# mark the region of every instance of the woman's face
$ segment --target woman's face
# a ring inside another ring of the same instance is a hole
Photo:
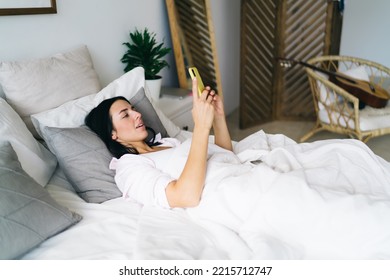
[[[112,104],[109,112],[112,120],[113,128],[112,135],[112,139],[126,145],[145,140],[148,134],[146,129],[143,123],[142,118],[140,113],[134,110],[131,104],[124,100],[117,100]]]

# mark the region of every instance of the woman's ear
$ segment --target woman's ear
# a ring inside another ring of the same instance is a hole
[[[113,130],[111,137],[112,135],[112,140],[116,141],[118,137],[117,138],[117,133],[114,131]]]

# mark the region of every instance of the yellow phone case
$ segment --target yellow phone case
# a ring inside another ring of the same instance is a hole
[[[196,67],[189,67],[188,70],[192,80],[195,76],[197,78],[198,88],[198,95],[200,96],[202,93],[204,89],[204,85],[201,77]]]

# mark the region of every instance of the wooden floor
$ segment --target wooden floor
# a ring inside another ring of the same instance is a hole
[[[314,126],[314,122],[294,121],[274,121],[257,126],[242,130],[239,129],[239,113],[238,110],[230,114],[227,118],[230,133],[233,140],[238,141],[251,134],[261,129],[265,132],[271,134],[283,134],[293,139],[298,142],[300,138],[308,132]],[[390,162],[390,135],[370,139],[367,144],[375,153]],[[325,131],[314,135],[314,136],[306,141],[309,142],[317,140],[332,139],[339,138],[337,139],[346,138],[346,136]]]

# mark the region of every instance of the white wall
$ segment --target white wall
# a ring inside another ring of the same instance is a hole
[[[345,10],[344,14],[340,53],[343,55],[347,55],[364,58],[370,60],[380,63],[386,67],[390,67],[390,9],[390,1],[386,0],[346,0],[345,5]]]
[[[71,49],[82,44],[88,45],[95,67],[104,86],[123,74],[123,64],[119,61],[126,49],[121,43],[128,40],[128,33],[136,27],[140,29],[146,27],[157,34],[157,40],[163,40],[170,48],[171,42],[165,0],[57,0],[58,14],[42,15],[0,16],[0,61],[20,60],[46,56]],[[346,0],[341,45],[341,54],[356,56],[373,60],[390,67],[390,38],[388,30],[390,26],[390,18],[387,13],[390,9],[390,1],[384,0]],[[218,57],[225,100],[226,113],[230,113],[239,106],[240,38],[240,0],[211,0],[211,6],[217,44]],[[166,58],[171,67],[162,71],[163,85],[174,86],[178,85],[173,53]]]
[[[169,47],[171,43],[165,1],[161,0],[76,0],[57,0],[57,14],[37,15],[0,16],[0,61],[28,59],[46,56],[71,49],[82,44],[87,45],[91,53],[95,67],[104,86],[116,78],[123,74],[124,65],[119,61],[126,49],[121,43],[128,40],[128,34],[136,27],[140,29],[146,27],[157,34],[157,39],[166,42]],[[173,53],[167,58],[172,68],[163,70],[164,84],[170,84],[177,83]]]
[[[157,39],[165,42],[167,46],[171,48],[171,40],[165,0],[62,0],[57,0],[57,14],[39,15],[0,16],[0,61],[8,61],[30,59],[48,56],[59,52],[66,51],[83,44],[88,46],[97,72],[103,86],[122,75],[124,66],[120,60],[126,49],[121,43],[128,40],[128,33],[136,27],[140,29],[146,27],[157,34]],[[239,94],[239,11],[240,1],[234,0],[211,0],[214,19],[222,80],[222,87],[226,96],[226,109],[228,113],[238,106]],[[160,73],[163,77],[163,85],[177,87],[178,83],[173,52],[166,58],[171,68],[166,68]]]
[[[239,106],[240,87],[239,83],[240,79],[240,6],[241,0],[211,0],[211,8],[215,32],[215,36],[217,47],[219,65],[222,83],[222,88],[224,96],[225,108],[227,115]]]

